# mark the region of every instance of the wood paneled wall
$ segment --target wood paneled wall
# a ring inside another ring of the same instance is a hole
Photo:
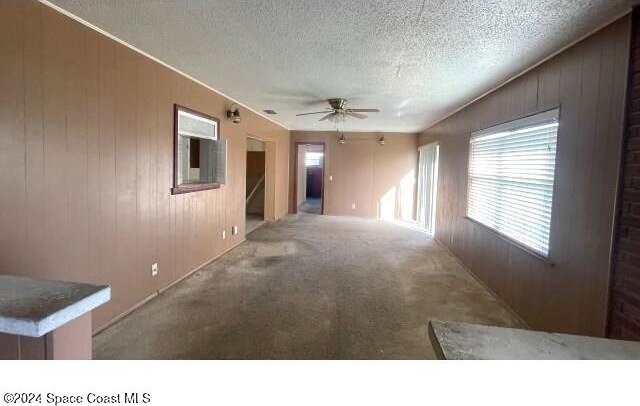
[[[400,133],[345,133],[346,143],[342,145],[338,143],[335,132],[312,132],[291,131],[291,163],[290,208],[293,213],[295,201],[293,182],[295,178],[293,173],[296,142],[325,142],[324,210],[326,215],[354,216],[375,218],[380,217],[409,220],[414,219],[415,182],[417,163],[417,135]],[[380,145],[378,139],[384,135],[385,145]],[[357,205],[352,209],[353,204]]]
[[[444,244],[533,328],[551,331],[568,332],[602,336],[605,332],[611,253],[612,231],[619,171],[630,26],[630,19],[625,17],[424,132],[419,139],[420,145],[435,141],[440,142],[440,168],[437,210],[436,238]],[[557,160],[557,170],[552,219],[550,259],[553,265],[502,239],[486,228],[465,219],[467,188],[468,146],[470,132],[552,108],[561,107]]]
[[[267,191],[266,218],[274,221],[288,212],[290,131],[242,108],[242,124],[221,120],[221,136],[228,140],[228,184],[219,189],[172,196],[173,124],[173,104],[177,103],[222,119],[230,102],[216,93],[35,1],[7,0],[0,4],[0,109],[0,272],[24,276],[106,284],[112,285],[112,300],[94,313],[94,329],[98,329],[149,296],[244,240],[244,223],[246,139],[249,134],[266,142]],[[159,276],[151,277],[150,265],[159,262]],[[240,227],[239,235],[231,236],[230,229],[234,224]],[[221,238],[223,228],[227,230],[227,240]]]
[[[608,333],[609,338],[640,341],[640,7],[634,7],[632,15],[632,28],[629,67],[629,80],[627,86],[625,137],[623,149],[623,161],[617,218],[610,298]]]

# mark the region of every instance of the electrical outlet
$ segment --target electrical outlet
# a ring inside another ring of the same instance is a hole
[[[157,276],[159,271],[158,263],[153,263],[151,266],[151,275],[153,276]]]
[[[226,239],[226,230],[223,230],[222,233],[222,238],[223,240]]]
[[[333,180],[333,176],[331,175],[329,175],[329,181],[332,181]]]
[[[356,209],[356,205],[354,202],[351,206],[352,210],[355,210]]]
[[[232,235],[234,235],[238,234],[238,226],[233,226],[232,229]]]

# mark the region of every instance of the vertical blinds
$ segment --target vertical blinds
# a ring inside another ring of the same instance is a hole
[[[557,109],[473,133],[470,142],[469,177],[467,215],[472,219],[525,246],[545,256],[549,255],[549,245],[557,140],[559,111]]]

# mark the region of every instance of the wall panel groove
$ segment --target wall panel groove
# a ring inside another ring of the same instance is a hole
[[[295,193],[295,142],[325,142],[324,210],[326,215],[335,215],[410,220],[414,220],[415,183],[418,160],[417,141],[417,134],[401,133],[345,133],[346,144],[340,145],[335,132],[293,131],[291,136],[290,165],[290,185],[289,206],[292,213],[297,200]],[[385,145],[379,145],[379,138],[384,135]],[[352,203],[357,206],[352,210]],[[329,176],[333,176],[333,180],[329,180]]]
[[[94,311],[94,330],[98,330],[146,298],[244,240],[244,187],[246,135],[253,134],[269,143],[273,176],[268,193],[273,199],[266,208],[271,221],[287,214],[289,131],[245,109],[241,109],[242,123],[235,125],[224,119],[224,111],[231,102],[216,93],[53,10],[35,1],[7,0],[0,2],[0,33],[5,40],[0,45],[0,178],[3,186],[0,203],[0,273],[55,279],[112,284],[112,301]],[[178,103],[221,118],[221,136],[229,141],[229,183],[221,189],[171,196],[173,157],[173,103]],[[159,262],[160,274],[151,278],[150,265]],[[232,225],[240,226],[238,236],[229,236]],[[227,229],[228,239],[221,240],[222,229]]]
[[[622,50],[629,37],[630,18],[626,16],[614,23],[422,133],[418,144],[440,141],[440,171],[436,236],[534,329],[603,336],[605,332],[611,252],[611,239],[618,174],[627,54]],[[465,219],[467,188],[468,143],[471,132],[558,106],[561,108],[550,244],[550,264],[503,240],[486,228]]]

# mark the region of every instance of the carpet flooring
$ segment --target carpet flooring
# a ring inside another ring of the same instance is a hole
[[[299,207],[299,212],[313,214],[321,214],[322,210],[322,200],[319,198],[309,198]]]
[[[512,314],[474,279],[449,253],[424,233],[400,226],[372,220],[311,215],[302,213],[261,227],[249,235],[247,241],[141,307],[94,338],[94,359],[428,359],[435,357],[427,333],[428,319],[455,320],[502,326],[520,326]]]
[[[264,219],[264,214],[251,214],[247,213],[245,220],[245,231],[246,235],[251,233],[266,223]]]

